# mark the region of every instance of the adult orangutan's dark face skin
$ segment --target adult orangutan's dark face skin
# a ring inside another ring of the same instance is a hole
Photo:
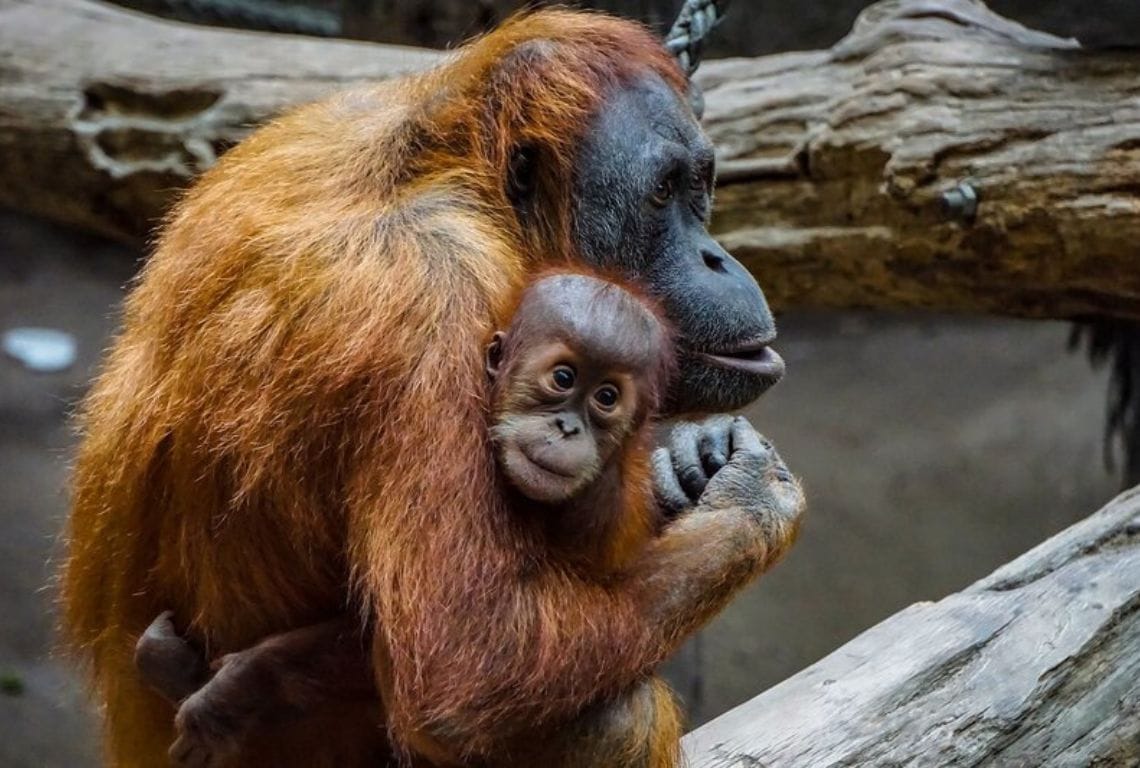
[[[752,276],[710,236],[707,229],[714,178],[714,153],[687,105],[663,82],[652,76],[612,94],[590,128],[581,151],[574,188],[576,237],[584,258],[600,267],[617,269],[640,281],[659,298],[678,335],[678,369],[665,409],[672,413],[696,412],[711,413],[737,409],[756,399],[781,378],[785,365],[769,346],[776,336],[775,324],[762,291]]]

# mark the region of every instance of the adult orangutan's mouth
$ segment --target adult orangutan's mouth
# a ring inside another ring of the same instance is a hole
[[[714,366],[727,369],[740,371],[752,375],[778,381],[785,371],[785,364],[780,355],[768,345],[775,337],[770,337],[714,352],[702,351],[693,351],[696,356]]]

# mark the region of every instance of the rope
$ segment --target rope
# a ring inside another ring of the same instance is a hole
[[[730,0],[685,0],[677,18],[665,39],[665,46],[677,59],[685,73],[691,77],[696,71],[701,61],[704,42],[708,35],[723,19]]]
[[[682,69],[690,79],[689,96],[692,109],[698,120],[702,117],[704,110],[704,100],[702,90],[692,77],[700,65],[705,40],[712,31],[723,19],[730,0],[685,0],[675,22],[665,38],[664,45],[677,59]]]

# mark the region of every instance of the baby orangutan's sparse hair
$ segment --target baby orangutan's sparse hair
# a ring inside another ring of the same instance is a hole
[[[537,280],[523,293],[508,329],[495,334],[487,350],[487,371],[492,380],[492,437],[504,478],[522,495],[534,501],[549,503],[567,502],[597,480],[602,472],[657,410],[672,365],[670,333],[654,305],[624,286],[592,275],[558,273]]]

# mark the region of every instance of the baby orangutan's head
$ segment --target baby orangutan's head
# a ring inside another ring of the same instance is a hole
[[[582,274],[558,274],[539,279],[524,292],[508,330],[496,333],[487,350],[487,371],[492,380],[493,412],[492,434],[502,471],[510,483],[527,498],[546,503],[558,503],[571,499],[595,481],[623,444],[643,426],[664,394],[671,363],[671,337],[650,302],[613,282]]]

